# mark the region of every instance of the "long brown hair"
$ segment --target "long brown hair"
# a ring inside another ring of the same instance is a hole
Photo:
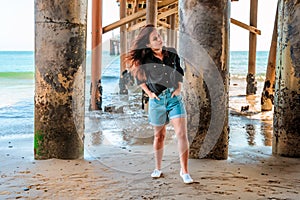
[[[128,64],[129,69],[133,76],[140,80],[145,80],[146,76],[144,71],[140,66],[142,65],[145,55],[153,51],[148,47],[147,46],[150,42],[149,37],[150,39],[150,34],[155,30],[156,30],[155,26],[151,24],[149,24],[147,25],[141,29],[138,35],[133,42],[130,50],[126,58],[126,61]]]

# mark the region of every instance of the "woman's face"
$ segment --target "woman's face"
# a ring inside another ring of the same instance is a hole
[[[150,34],[149,39],[149,44],[147,46],[153,50],[161,50],[163,45],[163,41],[159,33],[155,30]]]

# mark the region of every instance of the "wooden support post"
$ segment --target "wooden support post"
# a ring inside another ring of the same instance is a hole
[[[127,34],[128,34],[127,48],[127,52],[131,51],[130,50],[131,45],[133,40],[135,39],[136,33],[138,31],[134,30],[131,30],[130,32],[129,28],[133,26],[137,23],[136,20],[134,20],[129,23],[128,24]],[[132,14],[130,15],[134,15],[137,11],[138,13],[138,0],[134,0]],[[128,15],[127,17],[129,17]],[[145,13],[146,15],[146,12]]]
[[[171,16],[168,16],[167,19],[167,24],[171,27],[166,29],[167,31],[167,40],[166,43],[167,41],[167,46],[170,47],[172,47],[171,34],[172,36],[171,23]]]
[[[92,61],[91,72],[91,90],[90,109],[93,110],[102,110],[102,89],[101,80],[102,62],[101,64],[102,56],[102,0],[93,0],[92,3],[92,52],[91,57]]]
[[[110,55],[116,55],[115,51],[114,40],[115,39],[110,39]]]
[[[173,14],[169,16],[168,15],[167,19],[169,26],[170,24],[170,29],[167,29],[167,44],[168,44],[167,46],[171,47],[175,47],[176,45],[176,16],[177,15]]]
[[[277,9],[274,23],[274,27],[272,37],[270,49],[269,54],[267,69],[266,74],[266,78],[264,84],[264,86],[261,98],[261,110],[264,111],[271,111],[274,103],[274,91],[273,93],[274,87],[275,78],[276,64],[276,59],[277,39],[277,35],[278,37],[277,30],[277,25],[278,19],[277,21],[278,15],[278,9]]]
[[[256,94],[257,88],[257,83],[255,79],[256,67],[256,51],[257,37],[255,33],[250,32],[249,35],[249,49],[248,72],[246,80],[247,82],[246,94],[249,95]],[[257,26],[257,16],[258,4],[258,0],[250,0],[250,26],[258,27]]]
[[[283,156],[294,157],[300,157],[300,132],[299,128],[300,120],[300,50],[299,52],[300,40],[299,34],[300,28],[300,23],[299,19],[300,5],[300,1],[284,0],[280,0],[278,7],[278,47],[277,51],[276,74],[275,94],[274,105],[274,121],[272,150],[274,154]]]
[[[126,65],[125,61],[127,48],[127,30],[126,25],[122,25],[120,28],[120,73],[119,90],[120,94],[128,94],[128,90],[126,87],[126,83],[123,75],[126,73]],[[125,18],[126,16],[126,0],[120,0],[120,19]]]
[[[229,77],[228,73],[229,57],[229,27],[230,23],[229,18],[230,0],[208,1],[194,1],[190,4],[186,4],[184,0],[179,0],[180,25],[179,38],[179,54],[184,64],[185,72],[183,89],[186,109],[187,109],[188,133],[190,144],[190,158],[200,158],[227,159],[228,155],[228,85]]]
[[[171,32],[170,36],[171,46],[175,48],[176,47],[176,43],[177,39],[176,38],[177,34],[176,25],[176,15],[174,14],[172,15],[171,16],[170,23],[172,32]]]
[[[65,159],[76,159],[83,158],[84,150],[84,133],[85,91],[86,53],[87,9],[87,0],[57,0],[55,4],[51,1],[35,0],[35,83],[34,116],[34,155],[35,159],[48,159],[52,158]]]
[[[120,55],[120,42],[117,40],[115,43],[115,45],[117,49],[117,55]]]
[[[149,24],[153,24],[155,27],[157,24],[157,13],[158,15],[157,8],[157,0],[147,0],[146,3],[147,7],[146,8],[146,23]]]
[[[152,25],[157,26],[157,0],[147,0],[146,3],[147,7],[146,8],[146,24],[154,24]],[[143,90],[142,92],[142,109],[144,109],[147,113],[148,109],[148,102],[149,98]]]

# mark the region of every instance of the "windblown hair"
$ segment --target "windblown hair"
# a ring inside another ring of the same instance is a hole
[[[138,35],[133,42],[131,48],[126,58],[126,61],[128,65],[129,69],[133,76],[142,81],[142,80],[146,80],[146,76],[145,71],[139,66],[141,66],[146,55],[153,51],[148,47],[146,46],[151,42],[149,41],[150,35],[154,30],[156,30],[155,26],[151,24],[149,24],[144,27],[141,30]]]

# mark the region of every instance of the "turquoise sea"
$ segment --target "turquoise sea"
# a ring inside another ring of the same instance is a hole
[[[34,51],[0,51],[0,129],[0,136],[22,135],[33,134],[34,88]],[[119,56],[110,56],[108,52],[103,52],[103,77],[102,81],[104,85],[104,92],[110,91],[111,92],[117,91],[119,71]],[[87,66],[86,89],[86,103],[89,99],[89,87],[91,59],[89,51],[87,54]],[[104,97],[103,101],[105,101]]]
[[[33,99],[34,95],[34,51],[0,51],[0,115],[0,138],[3,137],[16,135],[20,136],[33,135],[33,117],[34,103]],[[103,52],[103,71],[102,75],[103,91],[104,95],[103,100],[103,105],[109,104],[110,99],[105,98],[105,94],[118,92],[119,66],[119,56],[110,56],[108,52]],[[247,73],[248,57],[248,51],[232,51],[230,54],[230,66],[229,70],[231,79],[241,80],[245,79]],[[257,78],[263,80],[265,75],[268,56],[268,51],[262,51],[257,53]],[[87,54],[87,67],[86,90],[86,104],[88,104],[89,98],[90,62],[90,51]]]

